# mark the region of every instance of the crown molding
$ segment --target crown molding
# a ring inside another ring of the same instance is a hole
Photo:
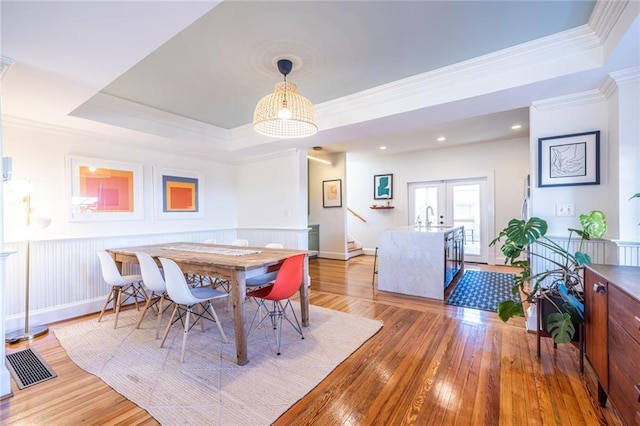
[[[573,107],[576,106],[582,106],[586,104],[606,101],[605,95],[597,89],[587,91],[564,96],[532,102],[532,106],[541,111],[548,111]]]
[[[612,72],[610,73],[605,81],[600,88],[600,90],[607,99],[608,99],[614,94],[618,87],[627,84],[640,83],[640,66]]]
[[[65,136],[71,135],[89,139],[95,139],[111,143],[146,149],[151,147],[155,150],[174,155],[204,159],[205,158],[216,162],[225,163],[229,162],[230,157],[225,151],[209,149],[203,151],[201,143],[199,147],[187,142],[184,144],[176,144],[175,140],[161,137],[152,139],[147,135],[138,134],[134,137],[128,137],[111,133],[81,129],[76,127],[57,125],[7,115],[3,115],[2,120],[3,126],[10,126],[30,130],[35,130]]]
[[[587,25],[593,30],[602,44],[604,44],[610,35],[624,11],[629,4],[629,0],[617,0],[613,1],[609,0],[597,0]]]
[[[1,81],[3,77],[8,71],[12,66],[14,64],[14,60],[10,58],[2,56],[0,56],[0,79]]]
[[[244,156],[233,161],[233,165],[239,165],[252,164],[259,161],[265,161],[273,159],[288,157],[296,154],[300,149],[296,148],[286,148],[284,149],[262,154],[250,156]]]
[[[603,83],[599,89],[602,94],[604,95],[606,99],[610,99],[616,91],[617,89],[617,85],[614,79],[609,75]]]
[[[625,84],[632,83],[638,83],[640,80],[640,66],[635,66],[637,67],[633,67],[621,70],[615,71],[610,73],[610,76],[615,82],[618,86]]]
[[[494,79],[494,84],[503,86],[496,89],[503,89],[505,82],[499,78],[506,72],[517,73],[525,68],[534,69],[542,67],[548,71],[548,64],[554,60],[567,61],[567,57],[583,54],[589,56],[589,61],[593,62],[592,50],[601,46],[599,39],[587,24],[579,27],[498,51],[425,73],[410,77],[316,105],[320,125],[333,119],[343,125],[345,114],[360,110],[370,109],[377,110],[379,116],[387,115],[390,111],[380,111],[380,105],[404,105],[405,109],[391,112],[398,113],[439,103],[436,98],[442,98],[453,87],[470,87],[476,91],[483,90],[473,83],[481,79]],[[406,100],[412,99],[422,103],[419,107]],[[446,102],[454,100],[449,98],[440,102]]]
[[[231,141],[230,131],[224,129],[153,108],[134,102],[103,93],[98,93],[75,110],[70,115],[157,135],[201,144],[212,144],[218,149],[230,149]]]

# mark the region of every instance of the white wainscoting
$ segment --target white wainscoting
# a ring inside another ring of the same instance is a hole
[[[602,239],[584,240],[581,251],[587,253],[591,258],[591,263],[602,264],[617,264],[617,250],[615,244],[610,241]],[[568,250],[569,252],[574,253],[580,250],[580,242],[579,237],[568,242],[567,238],[557,237],[548,237],[554,242]],[[534,273],[538,273],[548,269],[553,269],[557,267],[550,262],[533,255],[532,260],[532,268]],[[545,257],[551,258],[555,257],[551,250],[536,244],[535,248],[537,253]]]
[[[617,247],[618,253],[619,264],[629,266],[640,266],[640,242],[628,242],[616,241],[615,243]]]
[[[256,229],[250,230],[226,229],[190,232],[57,240],[34,241],[30,242],[30,275],[29,322],[31,326],[50,323],[99,311],[109,289],[102,278],[98,261],[95,251],[102,249],[182,241],[189,242],[201,242],[207,239],[215,239],[220,244],[230,243],[237,238],[248,238],[252,246],[262,246],[270,242],[282,242],[285,247],[298,248],[306,248],[308,239],[307,230],[273,229],[260,230]],[[5,306],[5,330],[10,331],[24,328],[26,265],[26,242],[5,244],[5,251],[16,251],[7,260],[5,291],[6,300],[1,301]],[[138,273],[137,265],[125,265],[123,273]]]

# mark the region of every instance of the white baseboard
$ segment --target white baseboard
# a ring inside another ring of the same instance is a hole
[[[61,305],[49,309],[37,311],[31,311],[29,314],[29,327],[45,324],[49,324],[60,321],[78,317],[100,311],[104,302],[104,298],[87,300],[75,304]],[[9,332],[20,330],[24,330],[24,315],[20,314],[5,317],[5,329]]]

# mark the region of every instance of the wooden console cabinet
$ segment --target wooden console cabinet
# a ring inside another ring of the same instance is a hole
[[[624,422],[629,425],[640,425],[640,359],[640,267],[604,265],[587,265],[585,272],[585,354],[598,376],[598,398],[601,406],[605,406],[608,397],[620,414]]]

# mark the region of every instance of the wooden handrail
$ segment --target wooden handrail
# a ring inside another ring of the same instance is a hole
[[[357,218],[361,220],[362,222],[366,223],[366,220],[361,216],[354,211],[348,207],[347,206],[347,210]]]

